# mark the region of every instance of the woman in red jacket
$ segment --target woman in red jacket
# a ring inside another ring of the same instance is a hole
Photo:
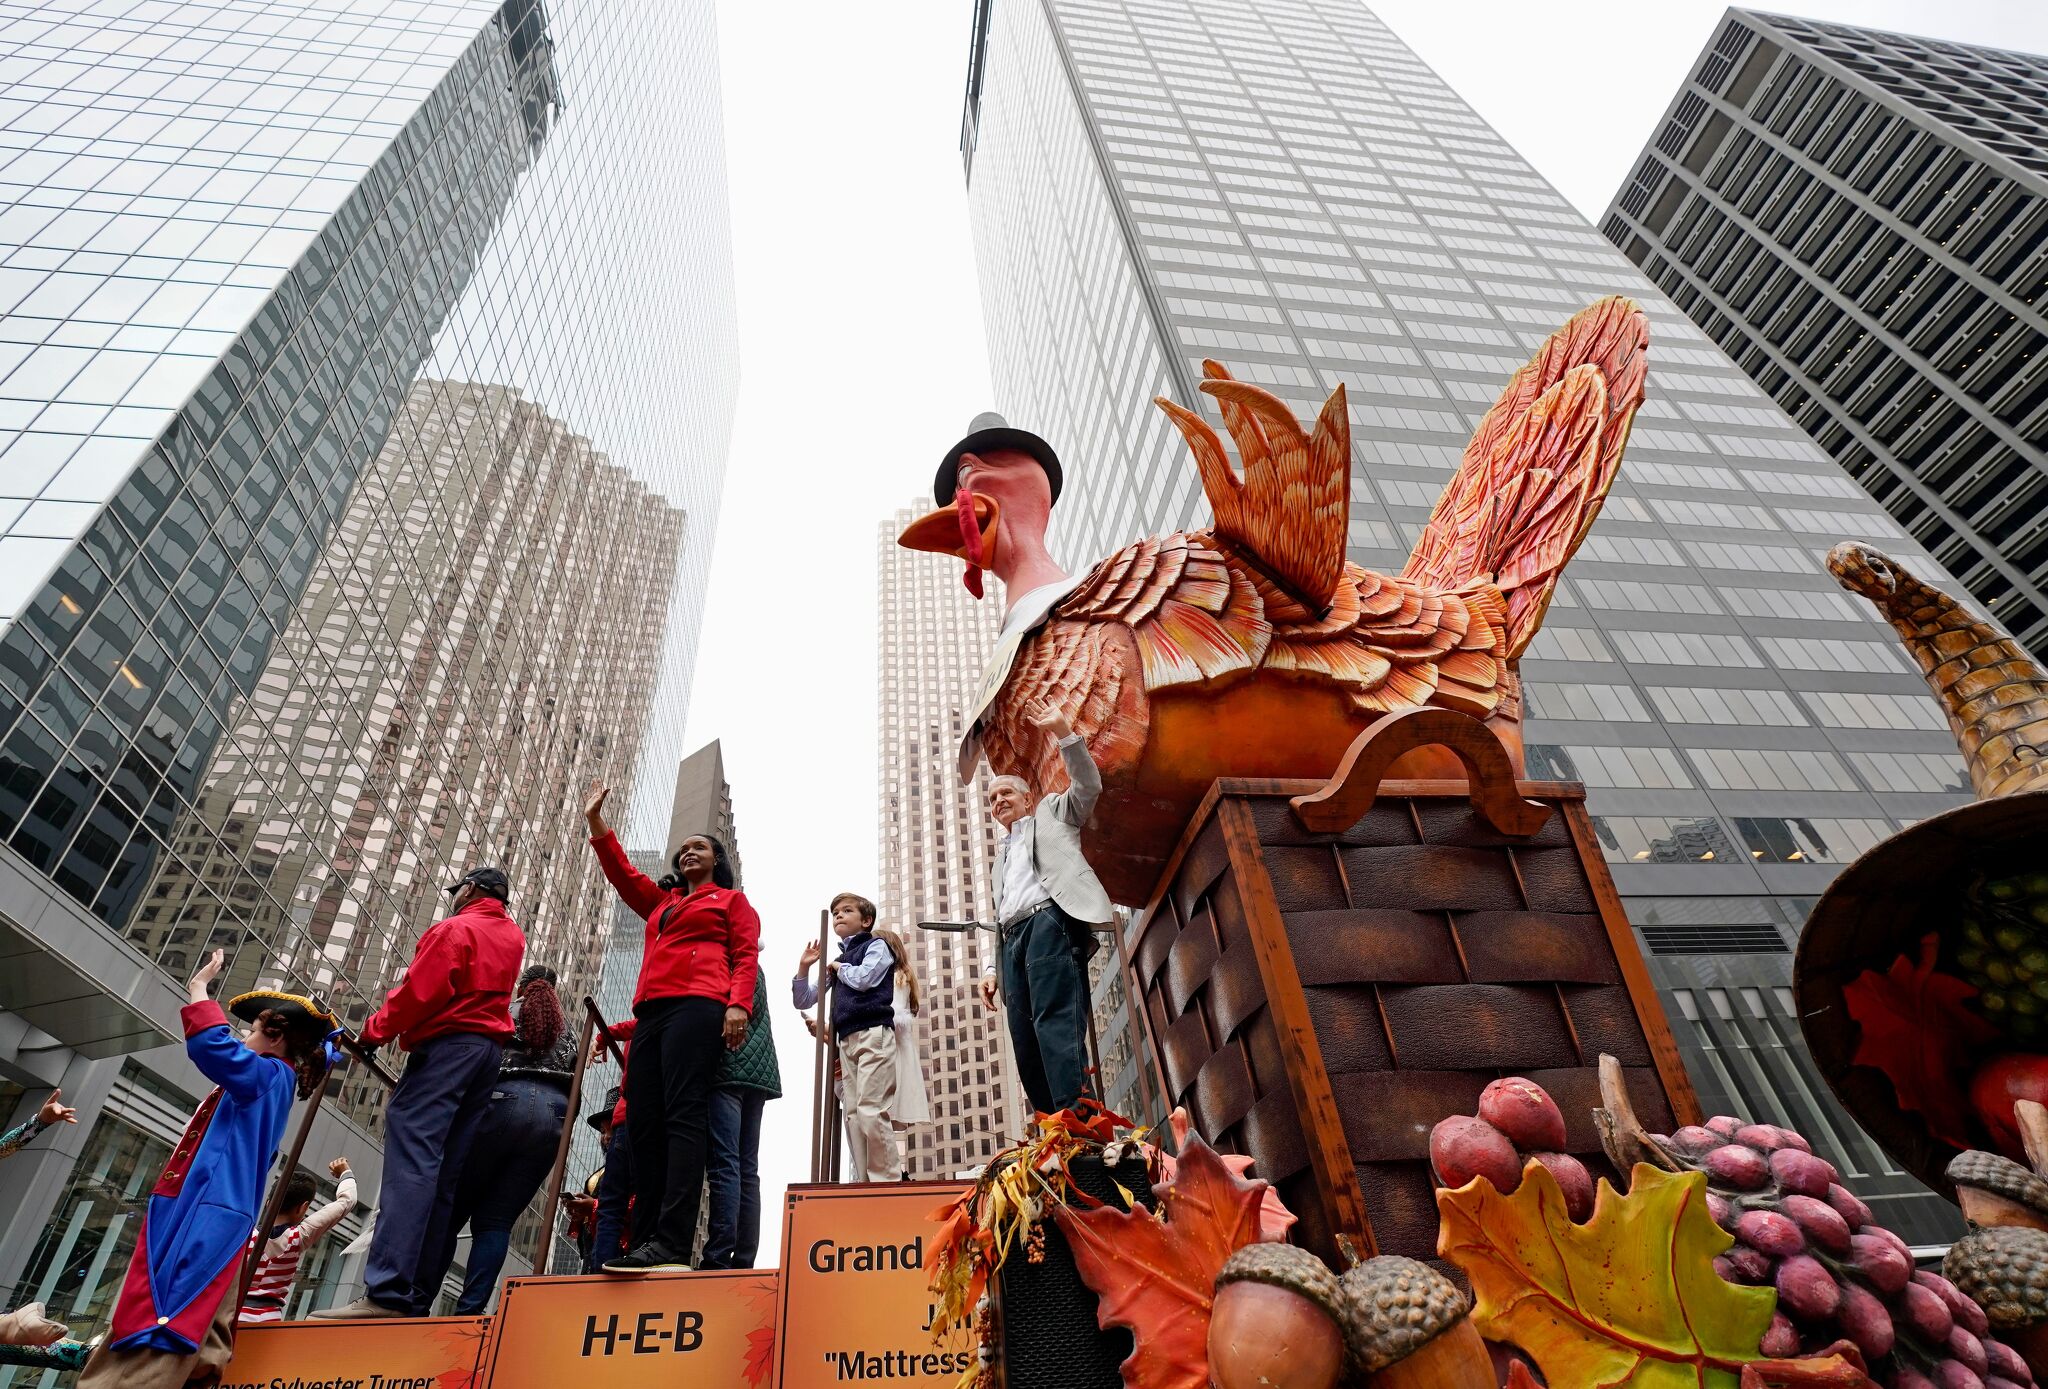
[[[671,859],[672,872],[657,883],[634,868],[601,814],[610,789],[594,785],[585,811],[592,843],[602,870],[624,903],[648,922],[633,1010],[632,1055],[624,1080],[634,1184],[635,1237],[631,1250],[602,1264],[607,1273],[639,1273],[688,1267],[708,1157],[710,1099],[725,1050],[738,1047],[746,1037],[758,971],[759,918],[735,883],[723,845],[705,834],[686,838]]]

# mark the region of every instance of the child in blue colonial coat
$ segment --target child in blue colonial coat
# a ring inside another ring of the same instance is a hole
[[[338,1023],[309,998],[268,991],[242,995],[229,1004],[236,1015],[254,1023],[245,1038],[237,1040],[220,1005],[208,998],[209,987],[222,968],[224,953],[216,949],[192,977],[182,1018],[189,1059],[217,1087],[197,1108],[153,1191],[106,1339],[95,1351],[78,1380],[79,1389],[163,1389],[217,1382],[230,1354],[243,1252],[263,1213],[266,1177],[296,1096],[308,1094],[327,1072],[326,1040]]]

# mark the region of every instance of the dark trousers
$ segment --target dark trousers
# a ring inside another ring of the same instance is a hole
[[[759,1245],[761,1215],[758,1162],[762,1114],[768,1097],[762,1090],[733,1086],[714,1089],[710,1108],[709,1226],[703,1263],[706,1268],[753,1269]]]
[[[519,1076],[501,1079],[492,1089],[473,1141],[472,1156],[459,1177],[446,1241],[451,1247],[465,1224],[471,1229],[471,1246],[463,1289],[455,1310],[458,1315],[481,1315],[487,1307],[508,1253],[511,1230],[551,1172],[567,1112],[566,1085],[534,1077]]]
[[[725,1006],[717,999],[691,997],[649,1000],[637,1006],[630,1064],[625,1073],[626,1099],[631,1120],[635,1190],[635,1245],[657,1242],[672,1258],[685,1259],[692,1253],[708,1158],[710,1099],[725,1052],[722,1030]]]
[[[499,1070],[501,1043],[477,1034],[453,1034],[434,1039],[411,1054],[404,1073],[390,1098],[386,1113],[383,1171],[374,1233],[366,1265],[366,1295],[376,1303],[414,1315],[428,1315],[453,1256],[449,1239],[456,1187]]]
[[[632,1147],[628,1120],[621,1120],[612,1127],[598,1191],[590,1254],[586,1264],[586,1272],[597,1272],[604,1262],[624,1252],[628,1241],[628,1219],[634,1193]]]
[[[1090,1093],[1086,1033],[1088,1009],[1085,961],[1092,939],[1085,925],[1074,921],[1056,905],[1048,904],[1016,924],[1002,928],[999,970],[1009,1030],[1023,1087],[1034,1110],[1050,1113],[1073,1106],[1084,1093]]]

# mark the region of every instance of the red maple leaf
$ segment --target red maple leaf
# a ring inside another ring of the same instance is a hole
[[[1053,1207],[1060,1229],[1070,1243],[1082,1281],[1097,1294],[1099,1325],[1127,1327],[1134,1333],[1135,1349],[1120,1368],[1126,1389],[1208,1389],[1207,1336],[1217,1274],[1234,1251],[1257,1240],[1266,1181],[1241,1178],[1197,1136],[1191,1135],[1179,1156],[1172,1181],[1156,1187],[1161,1216],[1139,1207],[1125,1213],[1108,1206],[1083,1211],[1062,1205]]]
[[[1884,975],[1868,969],[1843,989],[1847,1010],[1862,1032],[1851,1063],[1878,1069],[1892,1084],[1900,1107],[1921,1114],[1934,1135],[1958,1148],[1969,1148],[1966,1088],[1959,1079],[1965,1072],[1969,1050],[1998,1036],[1995,1029],[1963,1003],[1978,991],[1961,978],[1936,970],[1939,936],[1930,933],[1921,940],[1918,962],[1901,953]]]
[[[775,1337],[776,1300],[778,1288],[776,1277],[771,1276],[747,1281],[741,1288],[742,1295],[760,1317],[760,1324],[747,1335],[747,1351],[743,1372],[747,1384],[758,1388],[766,1379],[772,1369]]]
[[[457,1365],[440,1373],[435,1379],[436,1389],[474,1389],[480,1378],[475,1362],[488,1325],[488,1318],[477,1318],[464,1324],[438,1328],[432,1340],[435,1345],[447,1348],[451,1355],[467,1355],[470,1363]],[[471,1343],[465,1348],[463,1342]]]
[[[743,1373],[748,1385],[757,1387],[765,1381],[772,1369],[775,1337],[775,1330],[772,1323],[749,1332],[747,1340],[747,1353]]]

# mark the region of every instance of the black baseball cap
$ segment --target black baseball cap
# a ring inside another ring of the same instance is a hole
[[[509,881],[502,869],[492,865],[483,865],[471,869],[445,890],[452,894],[466,884],[473,885],[487,895],[493,896],[502,902],[509,900]]]

